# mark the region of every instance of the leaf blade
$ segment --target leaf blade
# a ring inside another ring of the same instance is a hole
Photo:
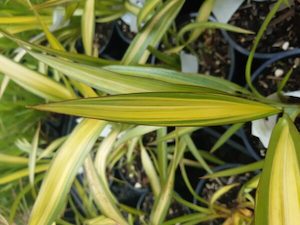
[[[111,121],[139,124],[158,126],[205,126],[229,124],[239,122],[243,122],[263,117],[280,112],[280,109],[273,106],[241,98],[228,95],[201,92],[197,93],[166,93],[143,93],[111,96],[107,97],[83,99],[43,105],[35,106],[33,108],[41,110],[68,114]]]

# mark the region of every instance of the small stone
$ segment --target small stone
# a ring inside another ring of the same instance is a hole
[[[142,185],[141,184],[137,182],[138,183],[135,183],[134,187],[138,189],[142,188]]]
[[[284,73],[285,72],[281,69],[276,69],[274,73],[275,77],[281,77]]]
[[[284,42],[282,46],[282,48],[284,51],[288,50],[289,46],[289,42]]]

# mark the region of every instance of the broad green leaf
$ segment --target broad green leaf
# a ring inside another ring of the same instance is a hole
[[[273,131],[267,152],[263,170],[259,181],[256,198],[255,219],[255,225],[295,225],[296,221],[300,221],[300,150],[300,136],[295,126],[288,116],[284,115],[278,122]]]
[[[53,160],[40,189],[39,193],[32,210],[28,225],[50,225],[55,221],[62,211],[64,207],[67,195],[70,190],[73,181],[79,168],[82,164],[85,158],[93,146],[101,131],[106,123],[102,121],[92,120],[84,120],[75,128],[66,142],[62,146]]]
[[[90,56],[92,55],[93,43],[94,36],[95,30],[95,15],[94,10],[95,4],[95,0],[86,0],[85,3],[85,5],[83,13],[81,20],[81,31],[82,39],[85,51],[86,54]]]
[[[152,79],[156,79],[162,81],[170,83],[185,85],[197,86],[209,88],[219,90],[224,92],[233,94],[238,92],[245,94],[249,94],[249,91],[243,88],[238,85],[226,80],[216,77],[198,74],[193,74],[185,73],[167,69],[160,68],[156,68],[143,66],[131,66],[115,65],[107,66],[103,67],[104,69],[121,74]]]
[[[2,55],[0,55],[0,71],[7,75],[8,77],[19,85],[31,92],[41,97],[49,100],[70,99],[75,97],[67,89],[58,83],[43,75],[37,72],[31,70],[26,67],[21,65]]]
[[[162,5],[160,9],[151,19],[145,26],[141,32],[139,32],[131,43],[124,56],[122,60],[122,64],[126,65],[135,64],[144,64],[147,60],[150,54],[150,53],[147,49],[148,46],[156,46],[160,41],[163,36],[177,15],[185,0],[168,0]]]
[[[76,63],[71,62],[53,57],[35,53],[31,53],[34,57],[59,71],[63,73],[69,77],[75,80],[79,81],[106,93],[110,94],[129,93],[163,91],[185,91],[196,92],[202,88],[200,87],[189,85],[180,85],[166,82],[151,78],[133,76],[129,75],[125,75],[109,71],[98,67],[94,67]]]
[[[198,92],[200,93],[143,93],[111,96],[99,98],[73,100],[36,106],[32,107],[39,110],[74,115],[91,118],[108,120],[118,122],[140,124],[156,126],[207,126],[229,124],[249,121],[275,114],[281,111],[273,106],[233,96],[214,93]]]

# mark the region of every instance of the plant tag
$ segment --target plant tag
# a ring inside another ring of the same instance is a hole
[[[145,0],[130,0],[131,3],[141,8],[144,6],[145,2]]]
[[[106,125],[100,134],[100,137],[107,137],[110,133],[112,129],[112,127],[109,123],[108,125]]]
[[[199,66],[198,62],[197,57],[193,56],[195,55],[184,53],[186,52],[182,51],[180,52],[181,70],[182,72],[191,73],[197,73],[198,71],[198,66]]]
[[[288,93],[284,93],[282,94],[286,96],[300,98],[300,90],[296,90],[298,91],[286,92]]]
[[[125,13],[121,18],[123,21],[124,22],[129,26],[131,32],[137,33],[138,32],[137,21],[137,16],[131,13]]]
[[[266,119],[265,118],[263,119],[256,120],[251,122],[251,134],[254,136],[258,137],[264,146],[265,147],[267,148],[271,135],[273,129],[276,123],[277,119],[277,115],[272,115],[274,116],[271,116]],[[300,90],[296,90],[298,91],[295,91],[283,93],[283,95],[287,96],[292,97],[300,98]],[[267,97],[275,100],[277,98],[277,94],[275,93],[274,93],[271,95]]]
[[[277,115],[274,115],[267,118],[267,119],[265,118],[253,121],[252,120],[251,127],[251,134],[259,138],[265,148],[267,148],[269,143],[272,132],[277,120]]]
[[[52,31],[56,30],[62,26],[64,25],[65,9],[66,8],[60,7],[56,7],[53,12],[52,21],[52,25],[49,29]]]
[[[215,2],[214,7],[212,11],[215,16],[219,22],[228,23],[228,22],[232,16],[244,1],[245,0],[215,0]]]

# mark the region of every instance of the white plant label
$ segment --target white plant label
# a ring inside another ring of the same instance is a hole
[[[198,71],[199,64],[198,63],[197,57],[194,56],[194,55],[186,53],[183,51],[180,52],[181,70],[182,72],[191,73],[197,73]]]
[[[215,3],[212,11],[218,21],[224,23],[228,23],[228,22],[232,16],[234,14],[244,1],[245,0],[215,0]]]
[[[137,20],[137,16],[131,13],[125,13],[121,18],[125,24],[126,23],[129,27],[131,32],[137,33],[138,31]]]
[[[269,143],[272,131],[276,123],[277,119],[277,115],[272,115],[274,116],[271,116],[266,119],[262,119],[256,120],[251,122],[251,134],[254,136],[258,137],[260,141],[261,141],[265,148],[267,148]],[[287,96],[300,98],[300,90],[299,90],[291,92],[283,93],[283,95]],[[275,100],[277,97],[277,95],[278,94],[274,93],[267,97],[270,99],[271,99]]]

